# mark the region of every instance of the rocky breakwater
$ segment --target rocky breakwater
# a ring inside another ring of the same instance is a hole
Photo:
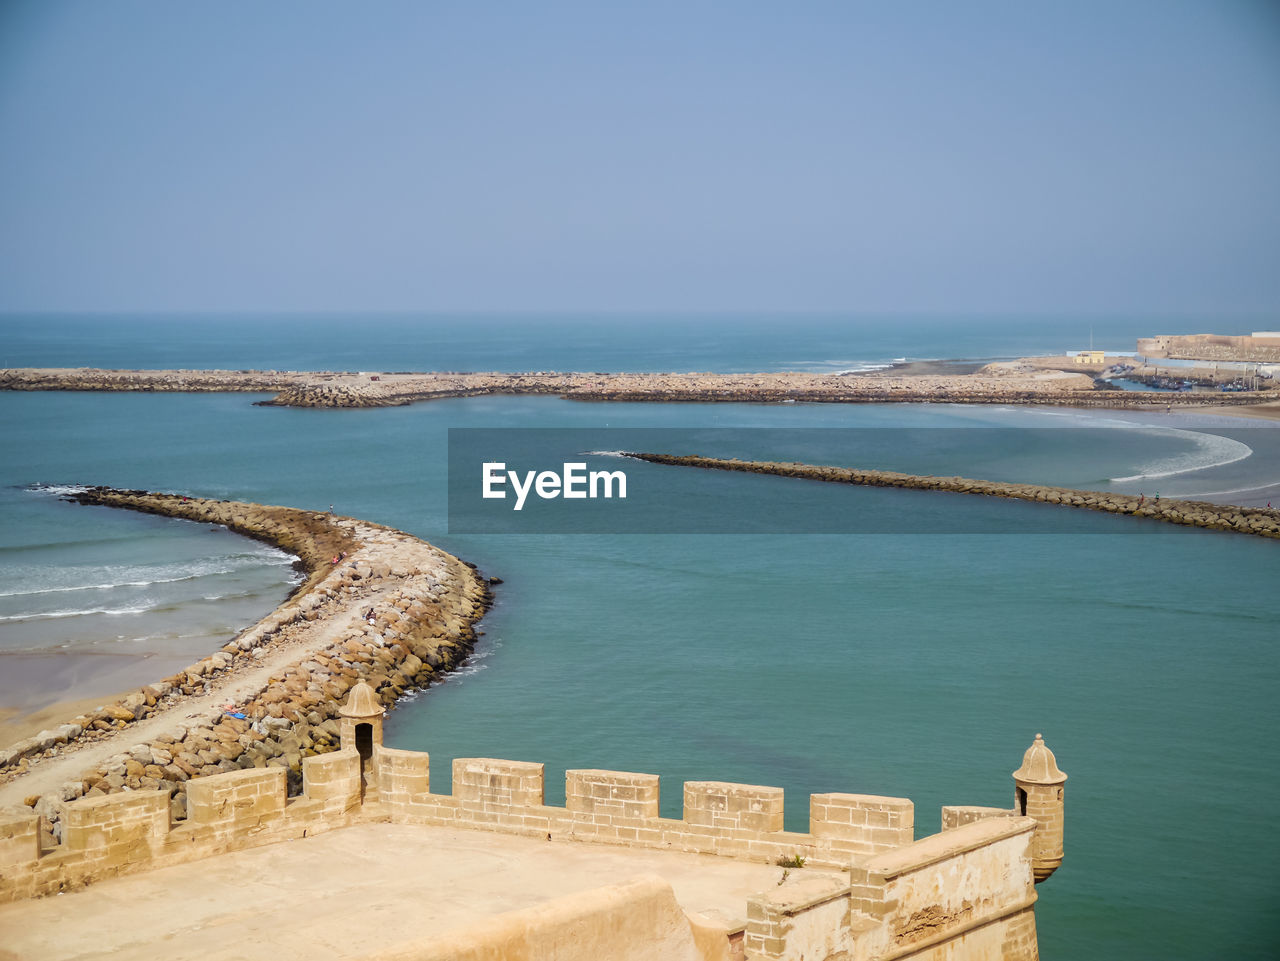
[[[383,396],[377,392],[371,391],[363,384],[353,383],[321,383],[317,384],[299,384],[288,387],[269,400],[256,402],[258,406],[272,406],[314,408],[360,408],[398,406],[410,402]]]
[[[857,403],[932,401],[950,400],[973,403],[1066,403],[1093,390],[1093,381],[1084,375],[1037,371],[1016,375],[1003,370],[989,376],[963,375],[852,375],[781,372],[735,374],[715,373],[571,373],[549,372],[515,373],[401,373],[339,376],[323,383],[296,384],[262,405],[313,407],[365,407],[388,406],[446,398],[496,394],[557,396],[571,400],[606,402],[728,402],[771,403],[794,402]]]
[[[853,485],[955,492],[1039,502],[1150,519],[1188,526],[1280,538],[1280,510],[1238,507],[1199,501],[1164,499],[1156,501],[1148,497],[1028,484],[1009,483],[954,477],[941,477],[884,471],[803,464],[629,452],[627,456],[652,463],[675,466],[758,473]]]
[[[80,368],[14,368],[0,370],[0,390],[29,391],[158,392],[279,392],[294,384],[337,375],[318,372],[199,370],[135,370]]]
[[[474,647],[474,626],[491,601],[487,582],[467,563],[409,534],[365,521],[284,507],[96,487],[67,498],[86,505],[104,505],[223,525],[239,533],[275,544],[298,557],[307,579],[283,604],[212,654],[184,670],[0,752],[0,805],[25,803],[41,812],[50,833],[58,837],[62,801],[144,788],[168,790],[174,819],[186,817],[186,782],[193,777],[252,767],[286,767],[291,793],[300,790],[302,758],[338,748],[338,712],[350,689],[363,680],[387,706],[407,690],[423,687],[464,660]]]
[[[19,390],[172,391],[272,391],[276,395],[259,405],[322,408],[366,408],[396,406],[430,400],[497,394],[558,396],[566,399],[601,402],[870,403],[943,402],[973,404],[1029,404],[1086,407],[1144,408],[1206,404],[1204,394],[1152,393],[1099,389],[1091,377],[1078,372],[1041,368],[1030,362],[999,362],[972,373],[949,374],[884,372],[863,374],[816,374],[795,372],[727,373],[398,372],[394,373],[233,371],[112,371],[81,369],[20,369],[0,371],[0,389]],[[1274,391],[1214,395],[1214,406],[1255,404],[1274,399]]]
[[[995,364],[971,374],[896,374],[892,371],[861,375],[778,372],[738,374],[712,373],[393,373],[373,375],[332,375],[321,381],[291,384],[261,406],[340,408],[387,407],[440,399],[488,395],[540,395],[587,402],[756,403],[894,403],[944,402],[972,404],[1027,404],[1086,407],[1149,408],[1205,404],[1205,395],[1159,394],[1098,389],[1092,377],[1074,372],[1041,369],[1029,364]],[[1214,396],[1213,403],[1224,405],[1252,404],[1272,399],[1274,395],[1244,393]]]

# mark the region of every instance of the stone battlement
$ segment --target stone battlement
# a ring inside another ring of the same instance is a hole
[[[747,901],[745,928],[734,931],[746,959],[909,957],[944,944],[961,946],[951,957],[1035,958],[1034,889],[1043,857],[1061,861],[1061,775],[1039,737],[1015,777],[1023,809],[947,808],[942,833],[914,841],[914,807],[910,799],[829,792],[809,797],[809,832],[786,832],[782,788],[710,781],[685,782],[681,818],[661,817],[658,775],[593,769],[566,771],[564,807],[545,804],[543,764],[488,758],[457,758],[452,763],[452,793],[431,792],[428,753],[390,749],[381,744],[381,709],[368,689],[357,688],[345,709],[341,750],[304,759],[304,793],[290,798],[284,768],[249,769],[191,779],[186,822],[172,824],[166,791],[141,790],[67,802],[62,812],[63,840],[43,849],[38,813],[9,809],[0,814],[0,901],[45,896],[120,875],[145,871],[373,821],[479,830],[564,842],[592,843],[831,869],[839,873],[805,874]]]

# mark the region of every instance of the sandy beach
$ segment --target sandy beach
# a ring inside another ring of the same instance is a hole
[[[48,703],[34,710],[11,708],[0,708],[0,745],[11,745],[34,736],[40,732],[66,722],[70,719],[81,715],[88,716],[102,709],[106,704],[120,701],[131,692],[119,691],[111,695],[73,699]]]
[[[1280,401],[1269,401],[1264,403],[1236,406],[1227,406],[1205,405],[1204,412],[1213,414],[1217,416],[1226,416],[1277,421],[1280,420]]]

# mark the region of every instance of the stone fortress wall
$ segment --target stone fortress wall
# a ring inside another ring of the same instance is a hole
[[[448,826],[573,842],[652,848],[766,862],[794,859],[843,872],[804,878],[749,899],[745,927],[720,931],[700,957],[760,959],[1036,959],[1034,883],[1048,876],[1062,859],[1062,775],[1039,736],[1017,773],[1014,808],[944,808],[942,833],[914,841],[914,806],[908,799],[837,793],[811,795],[809,832],[786,832],[781,788],[716,782],[685,782],[682,818],[660,817],[657,775],[599,770],[568,770],[565,807],[545,805],[543,764],[484,758],[454,759],[452,794],[431,792],[428,754],[387,748],[381,744],[382,706],[368,685],[359,684],[342,710],[341,750],[304,759],[304,792],[289,798],[285,769],[271,766],[193,778],[188,785],[187,819],[174,825],[164,790],[141,790],[65,802],[61,844],[41,846],[40,814],[9,808],[0,813],[0,901],[51,895],[109,878],[320,833],[367,821]],[[580,957],[561,943],[576,917],[641,932],[656,895],[650,884],[626,884],[570,897],[535,923],[494,923],[466,934],[467,949],[445,954],[439,938],[413,957],[486,957],[485,951],[513,951],[512,937],[532,956]]]
[[[1240,336],[1205,334],[1174,336],[1169,335],[1137,340],[1137,353],[1142,356],[1192,360],[1280,363],[1280,333],[1261,332],[1251,335]]]

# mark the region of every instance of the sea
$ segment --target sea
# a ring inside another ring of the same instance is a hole
[[[557,429],[574,455],[636,428],[703,438],[720,453],[969,476],[1263,504],[1280,482],[1280,429],[1267,422],[1179,413],[924,405],[587,404],[546,397],[478,397],[371,410],[308,410],[253,406],[262,394],[0,393],[0,708],[112,692],[168,673],[272,609],[298,582],[288,554],[205,525],[69,504],[58,495],[75,485],[107,484],[338,511],[413,532],[503,579],[473,658],[447,681],[405,698],[387,718],[388,745],[430,752],[433,790],[447,790],[452,757],[487,756],[545,762],[548,803],[562,803],[564,769],[604,768],[660,774],[663,814],[679,817],[683,780],[723,780],[784,787],[789,830],[806,830],[809,793],[843,791],[913,798],[918,837],[938,831],[941,804],[1012,805],[1012,772],[1038,732],[1067,772],[1065,863],[1036,893],[1041,955],[1046,959],[1264,959],[1280,955],[1280,846],[1270,801],[1280,794],[1276,693],[1280,680],[1280,544],[1258,538],[1064,510],[1067,527],[1022,529],[1023,503],[908,491],[869,491],[783,478],[677,469],[623,460],[632,486],[648,485],[709,524],[636,531],[469,533],[450,521],[449,429]],[[0,366],[342,370],[866,371],[904,360],[985,360],[1097,347],[1130,352],[1138,336],[1218,330],[1215,317],[541,314],[14,316],[0,317]],[[971,523],[950,530],[891,523],[870,534],[843,523],[788,529],[780,504],[820,519],[858,510],[893,519],[935,510]],[[877,436],[864,464],[835,442],[853,430]]]

